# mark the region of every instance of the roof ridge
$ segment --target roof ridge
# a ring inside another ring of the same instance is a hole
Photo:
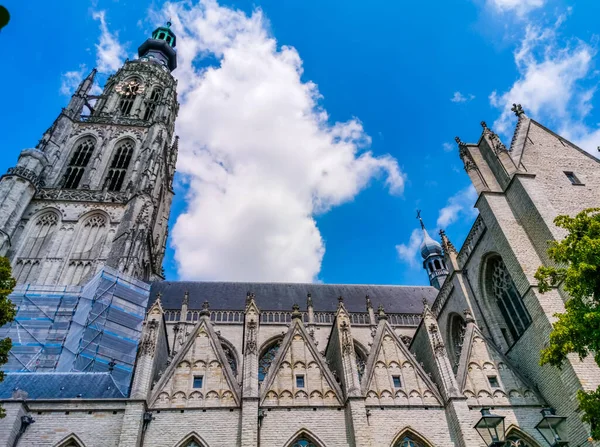
[[[349,286],[372,287],[383,287],[406,288],[422,288],[433,289],[436,287],[424,285],[406,285],[384,284],[366,284],[344,283],[306,283],[284,282],[237,281],[207,281],[203,280],[197,281],[189,281],[186,280],[182,281],[156,281],[151,284],[170,284],[177,283],[181,284],[185,283],[200,284],[249,284],[272,285],[295,285],[318,286]]]

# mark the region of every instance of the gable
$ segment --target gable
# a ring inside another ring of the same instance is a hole
[[[469,405],[522,405],[526,404],[535,405],[540,405],[544,402],[536,393],[533,388],[516,370],[505,356],[499,352],[495,346],[487,340],[475,325],[469,323],[465,336],[465,340],[461,354],[457,378],[457,382],[463,393],[468,399]]]
[[[363,394],[366,396],[366,405],[441,405],[442,399],[434,384],[404,344],[386,320],[378,329],[362,381]]]
[[[239,398],[239,386],[236,382],[219,340],[207,318],[202,318],[196,326],[180,352],[176,356],[155,388],[150,401],[152,406],[156,408],[196,408],[208,406],[212,407],[216,406],[233,407],[238,406]]]
[[[333,375],[317,350],[312,339],[302,324],[298,319],[294,319],[267,374],[261,395],[262,406],[342,406],[342,393]]]

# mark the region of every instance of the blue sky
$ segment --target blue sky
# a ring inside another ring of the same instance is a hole
[[[156,25],[170,17],[178,34],[179,68],[173,73],[179,80],[181,110],[177,126],[181,146],[170,242],[165,265],[168,278],[281,281],[319,281],[334,283],[424,284],[428,283],[419,263],[416,209],[420,209],[430,231],[444,227],[456,247],[461,245],[474,219],[474,195],[453,141],[456,134],[466,141],[477,141],[483,119],[509,143],[514,123],[509,104],[520,101],[528,114],[595,154],[600,142],[598,124],[597,19],[600,9],[597,1],[529,0],[458,0],[433,3],[339,0],[288,0],[172,2],[125,0],[26,2],[10,0],[3,3],[12,13],[12,21],[0,34],[4,58],[0,79],[5,87],[3,98],[0,171],[14,165],[20,149],[33,147],[67,101],[76,81],[93,67],[101,68],[100,83],[135,51]]]

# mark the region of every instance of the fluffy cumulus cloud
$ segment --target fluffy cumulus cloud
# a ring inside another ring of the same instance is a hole
[[[492,8],[501,12],[511,12],[515,13],[519,16],[523,16],[531,11],[539,8],[543,6],[546,2],[546,0],[488,0],[487,3]]]
[[[471,185],[468,187],[459,191],[448,199],[446,206],[442,208],[439,212],[438,218],[436,223],[439,228],[446,228],[460,219],[471,221],[477,215],[477,211],[473,208],[477,197],[476,189]]]
[[[596,90],[595,86],[586,86],[587,82],[594,75],[593,60],[596,53],[594,47],[580,40],[572,39],[568,41],[562,40],[558,31],[566,16],[561,16],[553,26],[547,27],[530,24],[526,27],[525,34],[513,56],[520,76],[505,93],[491,92],[490,103],[501,110],[501,114],[494,124],[496,131],[507,136],[511,134],[515,118],[510,109],[513,103],[521,103],[528,114],[550,126],[588,151],[595,152],[600,131],[588,127],[584,123],[592,108],[591,101]]]
[[[423,239],[423,232],[419,229],[414,229],[412,232],[408,243],[396,245],[396,250],[401,261],[405,262],[407,264],[412,268],[417,268],[419,265],[419,257],[418,257],[420,245]]]
[[[475,97],[474,95],[470,94],[465,95],[460,92],[461,91],[456,91],[450,99],[451,102],[459,103],[466,102],[473,100]]]
[[[376,156],[368,149],[371,141],[358,119],[332,123],[325,109],[320,104],[321,96],[315,83],[302,80],[302,60],[294,47],[278,46],[260,9],[254,10],[251,15],[219,5],[214,0],[202,0],[196,4],[185,2],[167,3],[161,14],[170,17],[178,37],[178,91],[181,104],[176,130],[181,137],[178,170],[183,176],[187,207],[173,226],[172,241],[180,277],[189,279],[277,281],[312,281],[318,277],[325,246],[313,216],[352,199],[377,176],[386,182],[391,194],[402,194],[405,178],[395,159],[389,156]],[[207,56],[216,63],[209,67],[197,65]]]
[[[85,75],[86,70],[86,66],[83,64],[79,66],[79,70],[68,71],[68,72],[62,74],[60,93],[64,95],[69,96],[73,94],[83,79]]]
[[[98,44],[96,44],[96,52],[97,58],[96,62],[98,71],[102,73],[110,73],[119,69],[122,65],[126,57],[126,52],[124,46],[120,43],[116,34],[109,31],[106,20],[105,11],[93,12],[93,18],[99,21],[100,29],[101,33]]]

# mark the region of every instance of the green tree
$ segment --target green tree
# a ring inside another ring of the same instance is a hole
[[[538,280],[540,293],[544,293],[555,287],[562,286],[570,297],[565,304],[565,312],[556,314],[557,319],[550,334],[548,346],[541,352],[541,365],[548,364],[559,368],[569,353],[576,353],[582,359],[592,354],[597,364],[600,365],[600,208],[592,208],[583,211],[573,217],[561,215],[555,218],[554,223],[567,231],[567,236],[562,241],[552,241],[548,250],[549,257],[556,263],[557,267],[539,267],[534,277]],[[577,397],[583,414],[582,420],[591,425],[593,439],[600,439],[600,386],[596,391],[586,392],[580,390]]]

